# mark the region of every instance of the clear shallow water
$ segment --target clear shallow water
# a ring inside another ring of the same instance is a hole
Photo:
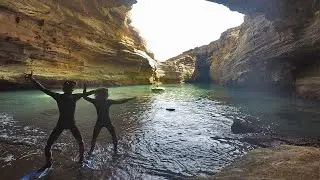
[[[76,175],[86,179],[98,178],[109,179],[135,179],[139,178],[150,179],[166,179],[213,175],[236,158],[244,154],[253,147],[249,144],[235,140],[229,140],[241,136],[232,134],[230,127],[235,119],[242,119],[262,128],[291,135],[312,136],[320,136],[320,103],[310,102],[256,92],[249,92],[226,89],[221,87],[209,85],[165,85],[166,91],[160,94],[151,93],[149,86],[116,87],[109,90],[112,99],[136,96],[136,100],[120,105],[114,105],[110,110],[112,120],[119,138],[119,154],[116,158],[112,156],[112,149],[111,138],[107,130],[101,131],[94,157],[95,171],[86,170]],[[17,147],[16,151],[2,153],[0,160],[1,167],[10,168],[29,153],[29,159],[37,161],[34,156],[42,156],[42,150],[50,133],[57,121],[58,113],[55,101],[38,91],[0,92],[0,134],[1,146],[5,146],[3,142]],[[64,165],[76,160],[77,152],[77,147],[71,133],[65,131],[53,147],[59,154],[59,158],[55,158],[60,164],[54,170],[55,177],[62,179],[69,179],[75,175],[71,170]],[[77,105],[76,116],[76,121],[85,141],[86,148],[88,150],[96,117],[94,106],[81,99]],[[18,148],[24,147],[20,144],[31,146],[32,151],[27,148],[21,153]],[[21,171],[11,171],[19,177],[27,172]],[[174,112],[165,111],[166,108],[176,108]],[[222,137],[217,141],[215,137]]]

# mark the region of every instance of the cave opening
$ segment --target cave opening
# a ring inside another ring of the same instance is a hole
[[[226,6],[203,0],[174,0],[137,0],[137,2],[132,8],[130,12],[131,25],[135,27],[139,32],[142,38],[144,38],[148,49],[154,53],[156,61],[164,61],[170,58],[178,55],[188,50],[201,46],[206,45],[215,40],[219,39],[221,34],[228,29],[234,27],[239,26],[244,20],[244,15],[230,10]]]

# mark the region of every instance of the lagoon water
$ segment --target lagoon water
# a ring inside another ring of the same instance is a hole
[[[150,91],[151,86],[141,86],[113,87],[109,89],[111,99],[123,98],[136,96],[137,99],[121,105],[115,105],[110,108],[110,115],[119,139],[119,155],[113,157],[111,137],[105,128],[101,131],[93,158],[94,170],[78,167],[76,163],[78,147],[70,132],[65,131],[53,147],[54,167],[49,179],[167,179],[214,175],[219,170],[229,164],[236,158],[242,156],[254,146],[237,140],[241,135],[232,134],[230,127],[235,119],[243,120],[265,130],[291,135],[308,136],[320,136],[320,103],[267,94],[260,92],[253,92],[234,90],[212,85],[194,85],[182,84],[180,85],[165,85],[166,92],[155,94]],[[0,92],[0,167],[1,165],[0,176],[6,179],[16,179],[32,170],[40,167],[44,162],[43,149],[50,133],[57,121],[58,113],[55,101],[46,95],[38,91]],[[76,122],[84,139],[86,150],[88,150],[96,117],[94,106],[84,100],[80,100],[77,105],[76,116]],[[174,112],[166,111],[166,108],[176,108]]]

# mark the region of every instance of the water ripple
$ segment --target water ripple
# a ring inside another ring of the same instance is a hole
[[[266,96],[253,99],[248,96],[259,97],[257,94],[232,91],[220,88],[205,87],[194,85],[167,85],[165,93],[157,94],[151,94],[149,86],[122,87],[110,88],[111,98],[119,98],[137,96],[137,100],[111,107],[110,114],[119,139],[119,155],[113,157],[111,138],[107,130],[103,129],[99,137],[93,159],[95,171],[87,170],[80,175],[85,178],[108,179],[169,179],[211,175],[215,173],[238,157],[243,155],[253,147],[249,144],[236,140],[241,136],[232,134],[230,127],[235,119],[246,121],[264,128],[285,130],[294,127],[296,131],[302,127],[295,127],[293,123],[289,123],[284,112],[289,112],[284,108],[287,103],[284,99]],[[55,125],[57,117],[57,111],[54,103],[49,97],[40,96],[40,92],[23,92],[18,96],[24,104],[20,104],[11,96],[11,100],[7,100],[0,105],[1,112],[0,117],[0,140],[26,142],[38,149],[42,149],[50,132]],[[95,110],[92,105],[84,101],[79,101],[76,113],[76,121],[84,138],[87,147],[90,142],[96,117]],[[64,132],[53,148],[59,152],[61,164],[71,161],[76,161],[77,153],[77,145],[69,132]],[[290,117],[301,116],[310,118],[309,123],[320,123],[315,119],[320,106],[312,105],[305,108],[299,106],[299,111],[292,112]],[[63,164],[55,169],[60,177],[73,177],[72,171]],[[0,163],[9,160],[14,163],[14,157],[8,154],[4,157],[0,157]],[[169,112],[165,108],[175,108],[174,112]],[[15,102],[13,107],[19,111],[13,110],[11,101]],[[38,105],[38,98],[43,98]],[[32,105],[25,107],[25,103]],[[307,131],[300,132],[310,132],[310,127]],[[0,93],[0,99],[4,99]],[[288,125],[280,126],[284,123]]]

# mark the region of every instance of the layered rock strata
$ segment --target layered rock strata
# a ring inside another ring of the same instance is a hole
[[[157,80],[158,82],[170,84],[171,83],[182,83],[189,80],[191,78],[195,68],[195,57],[187,53],[183,54],[182,54],[177,57],[172,58],[164,62],[158,62],[157,64],[157,68],[156,72]]]
[[[228,86],[247,88],[256,88],[273,91],[295,91],[298,96],[315,99],[320,99],[320,67],[319,63],[320,35],[320,20],[319,1],[315,0],[297,1],[286,0],[256,1],[252,0],[230,1],[210,0],[227,6],[232,10],[246,14],[245,20],[243,24],[236,28],[231,29],[222,34],[220,39],[204,46],[182,53],[196,58],[196,68],[192,77],[192,81],[206,80]],[[197,51],[201,49],[204,51]]]
[[[306,179],[315,180],[320,179],[319,169],[320,165],[320,148],[308,147],[286,146],[281,146],[281,147],[269,149],[257,149],[250,152],[245,156],[239,159],[234,163],[228,167],[224,169],[216,175],[215,179],[220,180],[243,179],[263,179],[267,180],[282,179]]]
[[[70,79],[91,84],[117,85],[142,84],[150,84],[149,78],[152,76],[153,71],[148,60],[142,52],[147,52],[143,40],[131,26],[127,14],[135,0],[99,0],[89,1],[85,0],[75,1],[47,0],[19,0],[21,1],[1,0],[0,6],[0,89],[15,89],[26,86],[26,81],[22,78],[23,74],[32,71],[49,86],[59,86],[61,80]]]

